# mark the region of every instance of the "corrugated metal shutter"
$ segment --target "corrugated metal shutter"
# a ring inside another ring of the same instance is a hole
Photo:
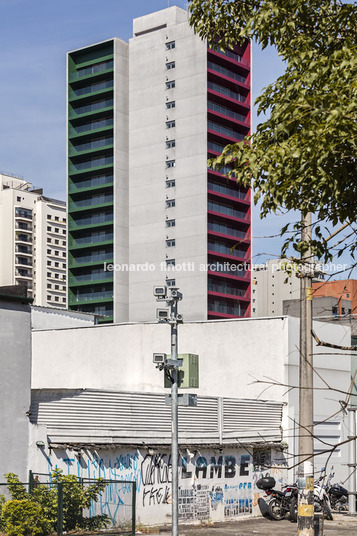
[[[252,441],[262,441],[263,437],[267,441],[281,441],[282,437],[281,423],[282,419],[282,404],[268,401],[229,399],[223,398],[223,431],[222,435],[223,441],[227,441],[232,437],[236,437],[248,439]]]
[[[119,392],[86,389],[82,390],[33,390],[30,419],[32,423],[46,425],[52,442],[56,443],[71,442],[92,442],[107,443],[152,441],[169,443],[171,435],[171,408],[165,405],[165,394],[129,392]],[[216,397],[198,397],[198,407],[179,407],[179,435],[181,443],[196,444],[231,442],[236,438],[258,441],[279,441],[281,437],[280,429],[282,405],[257,401],[247,401],[231,399],[220,399]]]

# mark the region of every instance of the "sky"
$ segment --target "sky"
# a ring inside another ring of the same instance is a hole
[[[66,189],[65,129],[66,113],[66,52],[103,40],[115,37],[127,40],[132,36],[132,19],[174,5],[185,8],[188,4],[183,0],[101,0],[0,0],[0,14],[2,25],[0,36],[0,172],[9,172],[24,178],[38,187],[43,187],[46,195],[64,200]],[[275,50],[270,48],[263,51],[253,44],[253,102],[263,88],[283,73],[283,65]],[[253,208],[253,237],[275,235],[284,224],[294,219],[294,215],[269,217],[261,222],[259,218],[259,208]],[[255,238],[253,242],[253,262],[260,262],[279,255],[281,239]],[[256,114],[253,113],[253,129],[257,122]]]

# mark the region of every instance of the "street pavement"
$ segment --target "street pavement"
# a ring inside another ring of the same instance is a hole
[[[297,524],[286,520],[278,521],[274,521],[263,518],[245,518],[232,522],[218,523],[210,525],[190,526],[181,525],[179,529],[180,536],[252,536],[256,535],[263,536],[296,536],[297,532]],[[357,517],[352,517],[347,515],[335,514],[333,521],[325,521],[323,535],[320,532],[319,536],[353,536],[357,536]],[[159,531],[158,536],[170,536],[172,530],[166,528]]]

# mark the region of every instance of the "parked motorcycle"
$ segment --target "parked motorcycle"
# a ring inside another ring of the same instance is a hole
[[[262,510],[262,514],[268,513],[274,520],[281,520],[285,518],[287,514],[290,514],[291,508],[291,502],[295,496],[297,498],[297,489],[296,485],[288,485],[283,487],[282,491],[274,489],[276,484],[275,478],[266,476],[259,479],[256,484],[257,487],[265,492],[267,500],[267,512]]]
[[[333,520],[331,509],[330,499],[327,490],[326,486],[323,485],[323,481],[325,477],[321,475],[314,483],[314,512],[324,512],[324,517],[328,520]],[[290,519],[295,522],[297,521],[298,499],[298,492],[292,500],[290,506]],[[324,470],[324,467],[321,472],[321,474]]]
[[[341,485],[337,483],[331,485],[331,481],[335,474],[331,472],[327,480],[326,485],[326,491],[328,495],[330,500],[331,508],[334,511],[348,511],[348,490]]]

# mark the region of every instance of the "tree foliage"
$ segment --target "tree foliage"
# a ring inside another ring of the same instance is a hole
[[[90,508],[92,501],[97,501],[100,494],[107,484],[101,479],[97,479],[96,482],[87,486],[83,486],[79,479],[74,475],[63,475],[62,470],[56,469],[51,473],[51,482],[46,484],[36,484],[31,495],[27,492],[25,487],[13,472],[6,475],[9,490],[12,499],[5,504],[2,509],[1,522],[9,536],[45,536],[57,530],[58,484],[63,483],[63,530],[68,531],[78,529],[98,530],[107,527],[109,523],[108,515],[97,515],[90,518],[84,516],[84,511]]]
[[[231,163],[236,179],[245,185],[253,185],[255,202],[261,201],[261,217],[283,210],[299,209],[304,214],[314,212],[316,221],[334,225],[347,221],[356,222],[357,204],[356,152],[357,146],[357,11],[356,2],[346,3],[335,0],[218,0],[190,0],[191,24],[200,36],[206,38],[217,47],[230,47],[248,38],[256,40],[263,48],[273,44],[285,63],[285,73],[264,89],[257,100],[258,114],[265,114],[264,121],[258,125],[255,133],[239,143],[227,146],[221,155],[210,163],[218,168]],[[327,260],[331,255],[323,228],[317,224],[312,244],[314,253]],[[303,246],[296,238],[285,241],[285,250],[290,240],[294,242],[295,249],[300,250]],[[356,247],[355,236],[348,247],[353,255]]]

